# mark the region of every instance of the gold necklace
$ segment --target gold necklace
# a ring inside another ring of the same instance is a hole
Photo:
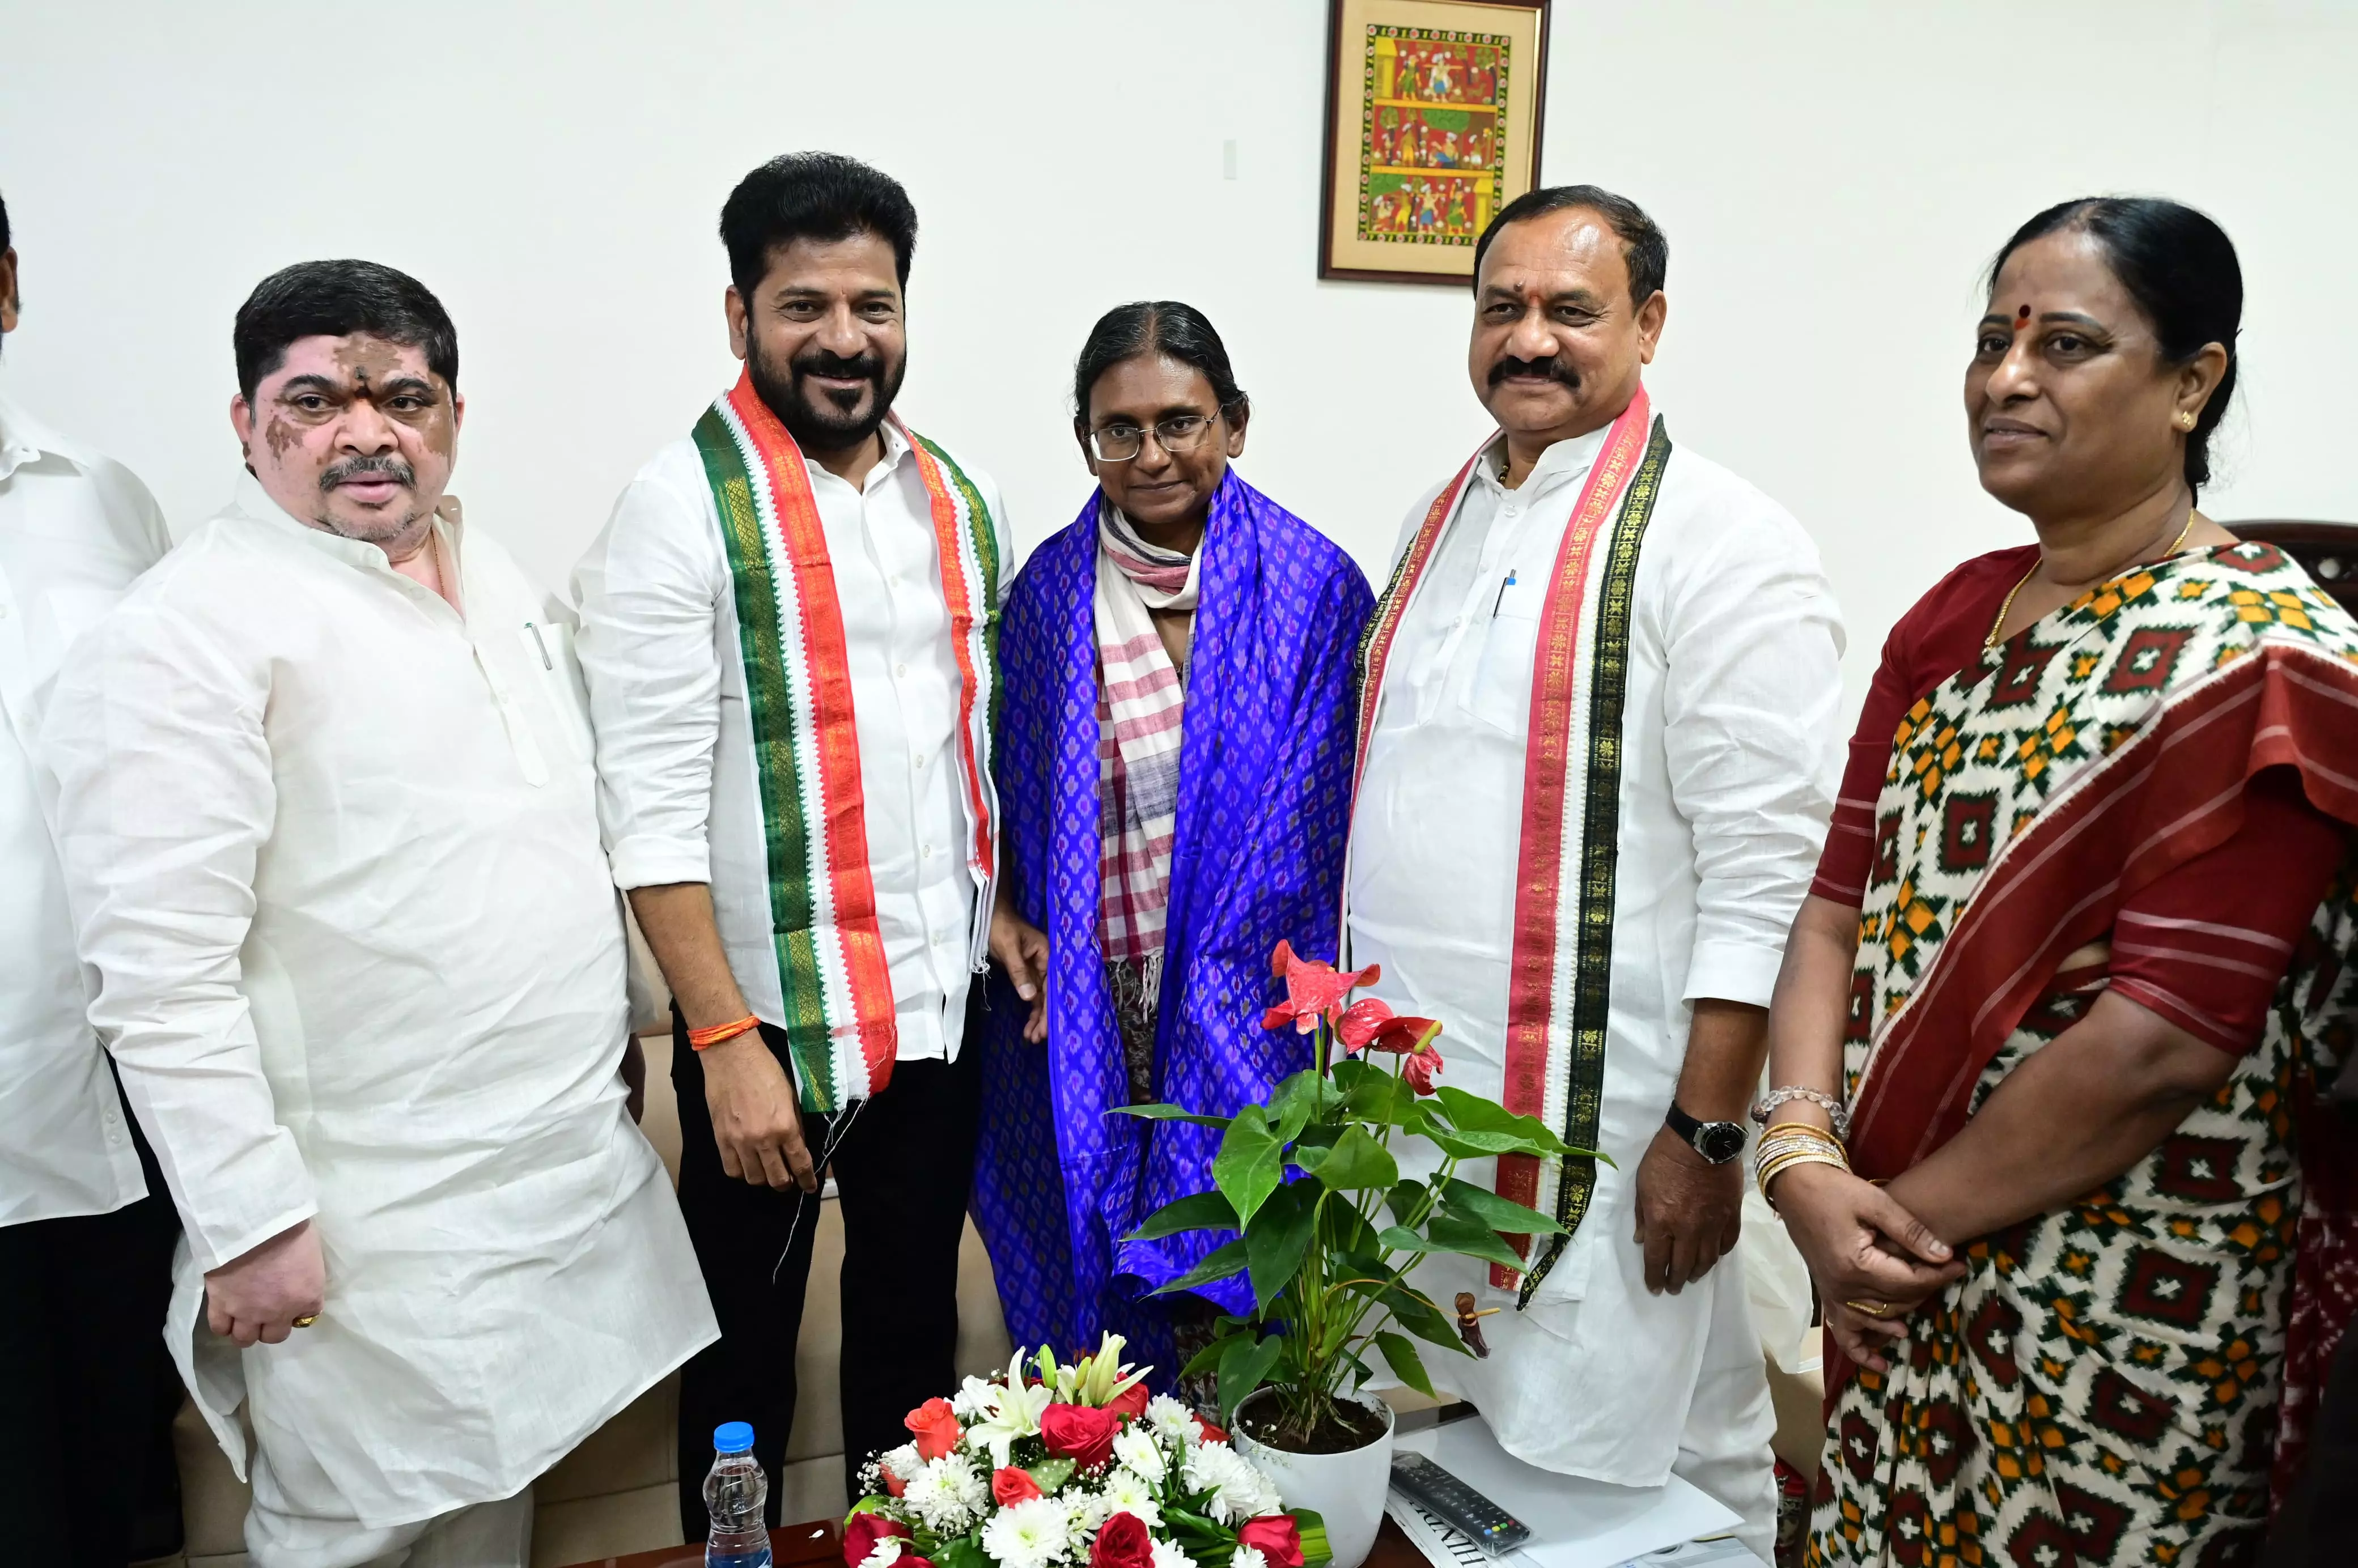
[[[2006,596],[1985,638],[1985,648],[1998,646],[2000,632],[2022,587],[2026,586],[2043,562],[2043,558],[2035,561]],[[2187,523],[2159,559],[2166,559],[2178,554],[2185,545],[2200,517],[2200,513],[2190,509]]]

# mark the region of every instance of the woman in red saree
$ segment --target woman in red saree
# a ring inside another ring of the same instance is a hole
[[[2358,627],[2277,549],[2238,541],[2195,509],[2212,434],[2233,392],[2242,288],[2233,245],[2210,220],[2173,202],[2104,199],[2067,203],[2034,217],[1999,254],[1964,395],[1983,487],[2035,524],[2039,542],[1959,567],[1894,628],[1864,715],[1817,884],[1793,926],[1774,1008],[1763,1183],[1812,1268],[1825,1310],[1830,1432],[1814,1504],[1808,1561],[1826,1564],[2220,1564],[2255,1560],[2266,1522],[2271,1469],[2350,1313],[2322,1206],[2303,1220],[2303,1192],[2331,1185],[2330,1151],[2312,1114],[2348,1044],[2358,934],[2344,825],[2358,824]]]

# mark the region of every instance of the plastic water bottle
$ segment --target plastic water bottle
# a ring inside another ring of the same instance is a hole
[[[708,1568],[771,1568],[773,1558],[764,1516],[767,1485],[762,1466],[752,1452],[755,1433],[749,1422],[734,1422],[719,1425],[714,1433],[716,1457],[701,1489],[710,1521],[705,1561]]]

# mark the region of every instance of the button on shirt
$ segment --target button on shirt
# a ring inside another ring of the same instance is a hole
[[[76,636],[103,615],[138,574],[163,556],[170,544],[160,514],[143,484],[122,467],[50,432],[0,398],[0,1225],[110,1212],[144,1196],[146,1189],[118,1092],[86,1013],[88,996],[49,821],[54,782],[31,761],[40,714]]]
[[[601,816],[620,887],[708,882],[722,945],[748,1006],[768,1023],[786,1021],[773,936],[765,832],[743,687],[734,589],[700,455],[686,438],[663,449],[633,481],[574,578],[582,620],[580,651],[598,741]],[[898,1027],[898,1060],[955,1058],[961,1041],[971,965],[987,915],[980,878],[964,851],[974,837],[956,744],[960,686],[927,491],[902,431],[887,423],[882,457],[857,486],[805,460],[827,546],[849,662],[869,857]],[[1004,519],[996,486],[977,469],[961,464],[997,522]]]

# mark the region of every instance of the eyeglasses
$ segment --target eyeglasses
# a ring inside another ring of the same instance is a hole
[[[1216,417],[1189,413],[1161,420],[1152,427],[1156,440],[1165,453],[1177,454],[1190,452],[1201,445]],[[1092,453],[1099,461],[1115,462],[1134,460],[1141,452],[1146,432],[1137,426],[1122,423],[1090,431],[1087,439]]]

